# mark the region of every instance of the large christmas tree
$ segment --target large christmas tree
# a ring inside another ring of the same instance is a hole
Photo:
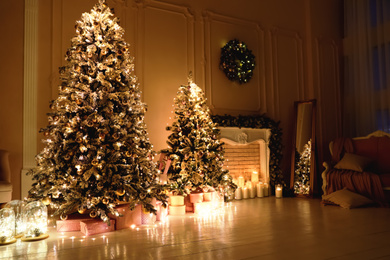
[[[227,195],[231,194],[236,188],[227,170],[222,169],[224,161],[224,151],[223,142],[219,141],[220,135],[220,131],[210,117],[210,112],[208,107],[202,90],[197,85],[193,83],[190,76],[188,85],[180,86],[175,99],[175,119],[172,125],[166,128],[172,132],[169,136],[167,141],[169,148],[162,150],[172,162],[168,173],[168,177],[173,191],[178,190],[189,192],[211,187],[217,189]]]
[[[156,212],[151,203],[153,197],[166,203],[166,196],[162,187],[157,180],[158,172],[153,161],[154,152],[148,138],[144,117],[146,106],[141,100],[140,92],[134,70],[133,60],[129,52],[129,45],[123,39],[124,30],[119,25],[118,19],[114,17],[110,9],[102,0],[89,12],[82,14],[81,20],[76,22],[76,33],[66,54],[66,65],[60,68],[60,84],[58,98],[50,103],[52,112],[48,113],[49,125],[43,129],[45,148],[36,157],[37,167],[27,173],[33,176],[34,184],[28,195],[31,200],[40,199],[57,209],[54,214],[66,217],[70,213],[77,211],[81,213],[88,212],[92,218],[98,216],[107,222],[109,213],[118,214],[114,207],[119,203],[129,203],[131,208],[140,203],[147,211]]]

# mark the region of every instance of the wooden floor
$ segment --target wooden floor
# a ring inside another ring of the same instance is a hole
[[[127,229],[86,237],[80,232],[58,233],[51,227],[49,239],[33,242],[17,242],[13,244],[0,247],[0,259],[106,259],[225,259],[278,259],[338,259],[390,259],[390,208],[364,208],[347,210],[334,206],[322,206],[319,199],[281,198],[269,197],[236,201],[225,203],[224,209],[211,216],[200,216],[188,213],[185,217],[169,216],[165,223],[159,223],[155,226],[140,226],[135,229]]]

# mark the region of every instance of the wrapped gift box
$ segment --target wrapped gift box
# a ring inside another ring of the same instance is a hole
[[[164,207],[161,202],[157,202],[157,206],[156,204],[157,210],[156,221],[162,221],[166,220],[168,213],[168,207]]]
[[[181,195],[170,195],[169,198],[169,204],[173,206],[180,206],[184,205],[184,201],[185,197]]]
[[[156,220],[156,215],[154,213],[146,212],[142,211],[141,216],[141,220],[142,224],[147,225],[151,225],[155,224]]]
[[[169,206],[169,215],[185,215],[186,213],[186,206],[184,205],[182,206]]]
[[[188,212],[193,213],[193,204],[190,200],[190,196],[187,195],[184,199],[185,211]]]
[[[192,203],[199,203],[203,201],[203,193],[191,193],[192,194],[189,194],[191,204]]]
[[[203,201],[213,201],[214,197],[216,196],[216,192],[214,191],[210,191],[212,192],[207,192],[203,193]]]
[[[118,213],[122,214],[122,216],[117,216],[110,214],[109,215],[110,219],[116,220],[115,221],[115,229],[118,230],[128,228],[132,225],[141,225],[142,223],[141,215],[142,211],[141,205],[138,205],[132,210],[131,211],[128,204],[124,204],[116,207]]]
[[[80,231],[80,222],[85,220],[89,220],[91,219],[88,215],[72,214],[70,215],[69,215],[67,220],[57,220],[56,223],[56,227],[58,232],[65,232],[76,231]]]
[[[115,220],[110,219],[110,225],[109,225],[101,220],[95,219],[91,219],[89,220],[85,220],[80,222],[80,231],[87,236],[95,234],[98,234],[113,231],[115,230]]]
[[[194,203],[194,213],[196,214],[200,214],[205,215],[209,214],[214,210],[212,202],[206,201],[208,202]]]

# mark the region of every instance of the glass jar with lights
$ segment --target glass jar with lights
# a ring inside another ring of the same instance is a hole
[[[0,245],[10,244],[16,242],[16,239],[14,238],[15,228],[15,215],[13,210],[9,208],[2,208],[4,209],[0,209]]]
[[[15,238],[19,238],[23,236],[25,226],[23,220],[22,213],[24,208],[26,204],[24,201],[18,200],[13,200],[5,204],[4,208],[9,208],[13,210],[14,211],[15,219],[15,235],[14,233]]]
[[[37,240],[44,239],[48,237],[47,230],[47,225],[48,217],[47,208],[42,201],[34,201],[29,203],[24,207],[23,214],[23,221],[25,224],[25,230],[23,238],[22,236],[22,241]]]

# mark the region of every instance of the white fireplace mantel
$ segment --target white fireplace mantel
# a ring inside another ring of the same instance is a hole
[[[260,175],[267,180],[269,180],[269,162],[270,154],[269,145],[269,141],[271,134],[271,129],[242,128],[234,127],[219,127],[221,135],[221,141],[231,145],[243,145],[250,144],[255,142],[259,143],[260,147]]]

